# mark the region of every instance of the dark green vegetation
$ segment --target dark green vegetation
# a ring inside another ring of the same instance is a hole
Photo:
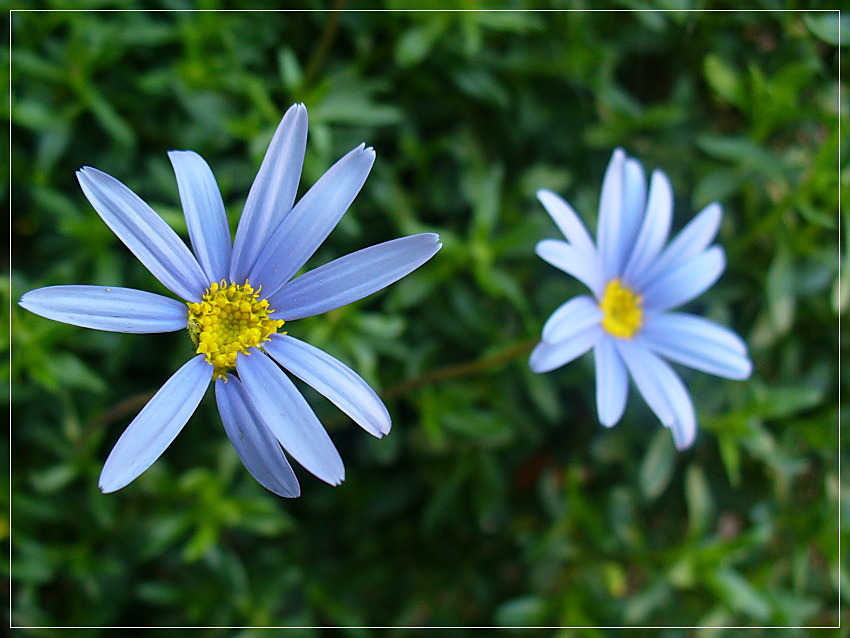
[[[838,290],[838,221],[838,150],[837,22],[831,15],[792,13],[15,13],[12,17],[12,276],[3,278],[3,294],[14,302],[28,289],[60,283],[117,285],[166,292],[100,221],[78,187],[73,171],[88,164],[123,180],[186,237],[167,149],[193,149],[206,158],[216,175],[234,226],[271,134],[288,105],[303,100],[311,117],[302,193],[341,155],[362,141],[377,149],[376,167],[356,201],[311,265],[402,234],[439,231],[445,247],[430,263],[386,292],[327,315],[288,324],[289,331],[348,362],[386,396],[395,427],[385,440],[374,440],[318,395],[307,395],[346,460],[347,482],[333,489],[299,469],[303,498],[285,501],[266,492],[245,472],[224,433],[210,392],[177,440],[151,469],[119,493],[102,496],[96,482],[106,454],[145,400],[192,352],[187,334],[114,335],[53,323],[12,306],[12,518],[12,616],[16,625],[836,625],[839,579],[850,586],[838,569],[838,313],[847,310],[847,272]],[[596,422],[591,356],[541,377],[528,371],[527,356],[551,310],[584,289],[533,255],[534,243],[558,233],[533,193],[541,186],[560,192],[594,229],[599,186],[612,149],[620,145],[651,169],[664,168],[676,192],[676,229],[713,199],[726,211],[719,238],[730,262],[719,284],[687,308],[734,328],[750,343],[755,375],[743,383],[682,371],[697,408],[700,431],[694,448],[681,454],[634,390],[621,424],[607,431]]]

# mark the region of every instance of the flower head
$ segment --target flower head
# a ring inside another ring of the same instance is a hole
[[[134,480],[164,452],[195,410],[212,381],[224,428],[248,471],[268,490],[285,497],[299,496],[300,486],[280,446],[315,476],[335,486],[344,479],[343,462],[323,427],[284,369],[319,391],[371,434],[380,437],[389,432],[392,422],[384,404],[360,376],[332,356],[280,330],[284,324],[346,305],[388,286],[428,261],[441,247],[437,234],[425,233],[393,240],[349,254],[299,276],[295,276],[331,232],[363,186],[376,155],[362,144],[340,159],[296,204],[295,197],[303,162],[307,132],[307,110],[301,103],[289,108],[275,134],[250,191],[232,243],[222,198],[208,164],[192,151],[170,151],[194,255],[155,211],[119,181],[89,166],[76,173],[84,193],[103,220],[164,286],[184,301],[128,288],[93,286],[52,286],[25,293],[19,304],[37,315],[78,326],[127,333],[156,333],[187,329],[196,353],[159,390],[126,429],[108,456],[98,483],[104,492],[114,492]]]
[[[617,148],[608,166],[601,191],[596,244],[571,206],[552,191],[540,190],[537,196],[567,240],[545,239],[535,247],[539,257],[585,284],[593,294],[574,297],[556,309],[543,326],[542,339],[530,356],[530,366],[534,372],[546,372],[566,364],[593,348],[596,370],[596,396],[598,419],[609,428],[620,420],[627,400],[629,375],[661,423],[671,429],[678,450],[691,446],[697,431],[692,401],[682,381],[665,359],[732,380],[749,378],[752,367],[745,344],[735,333],[701,317],[670,311],[698,296],[715,282],[726,266],[722,248],[710,245],[720,225],[722,213],[719,204],[709,204],[666,245],[673,213],[672,189],[666,175],[658,169],[652,173],[648,194],[642,165]]]

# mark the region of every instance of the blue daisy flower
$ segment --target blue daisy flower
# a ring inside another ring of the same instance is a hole
[[[671,429],[677,449],[691,447],[696,435],[696,421],[693,404],[684,383],[666,360],[730,379],[747,379],[752,369],[745,344],[735,333],[701,317],[670,311],[693,299],[712,286],[725,268],[724,251],[712,243],[721,222],[722,210],[716,202],[706,207],[666,245],[673,213],[673,193],[667,176],[659,169],[652,173],[648,194],[642,164],[616,148],[606,170],[600,198],[596,244],[571,206],[550,190],[539,190],[537,196],[567,240],[543,239],[535,248],[542,259],[585,284],[593,294],[574,297],[556,309],[544,324],[541,341],[533,350],[529,363],[534,372],[543,373],[565,365],[593,348],[596,371],[596,399],[599,422],[612,428],[621,418],[628,398],[628,376],[663,425]]]
[[[386,287],[428,261],[441,247],[437,234],[425,233],[392,240],[349,254],[299,276],[295,276],[331,232],[363,186],[375,159],[374,150],[361,144],[339,160],[295,203],[307,138],[307,111],[302,103],[289,108],[276,131],[250,191],[232,242],[221,195],[208,164],[192,151],[170,151],[194,255],[161,217],[119,180],[87,166],[76,173],[84,193],[101,218],[164,286],[184,301],[134,289],[80,285],[44,287],[24,294],[19,305],[43,317],[82,327],[128,333],[158,333],[187,329],[196,353],[158,391],[124,431],[105,462],[98,484],[105,494],[122,488],[139,476],[162,454],[193,414],[211,382],[226,433],[248,471],[267,489],[283,497],[298,497],[301,489],[281,447],[313,475],[335,486],[344,480],[344,464],[332,441],[284,369],[316,389],[377,438],[389,432],[392,420],[382,401],[361,377],[334,357],[282,331],[286,323],[344,306]]]

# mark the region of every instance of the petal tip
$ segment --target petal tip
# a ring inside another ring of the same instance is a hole
[[[749,358],[745,358],[745,360],[742,366],[739,374],[736,378],[736,380],[741,380],[741,381],[749,379],[751,377],[753,370],[753,366],[752,362]]]
[[[99,170],[93,167],[86,165],[77,170],[76,174],[78,178],[85,177],[89,179],[102,176],[106,174]]]
[[[113,493],[125,486],[118,483],[113,479],[112,480],[105,478],[102,473],[98,483],[99,488],[103,494],[108,494]]]
[[[380,439],[389,434],[391,430],[392,424],[390,419],[387,414],[387,418],[377,423],[378,429],[378,433],[372,433],[376,438]]]
[[[713,261],[717,262],[717,267],[719,271],[718,276],[725,270],[727,264],[726,259],[725,251],[722,247],[718,245],[714,245],[708,249],[713,255]]]
[[[692,447],[694,443],[696,438],[695,433],[691,435],[684,439],[680,439],[675,436],[675,429],[674,432],[674,444],[678,452],[683,452]]]
[[[545,373],[551,371],[553,368],[547,365],[545,361],[541,361],[542,357],[541,348],[544,342],[540,341],[535,347],[529,357],[528,364],[531,371],[537,374]]]
[[[423,233],[422,236],[428,240],[439,249],[442,245],[439,234],[430,232],[428,233]]]

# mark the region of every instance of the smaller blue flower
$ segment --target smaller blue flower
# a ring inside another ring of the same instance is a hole
[[[596,398],[598,417],[603,426],[612,427],[621,419],[627,400],[629,375],[661,423],[672,430],[676,447],[682,451],[693,444],[697,430],[694,408],[686,387],[666,360],[730,379],[747,379],[752,369],[745,344],[735,333],[701,317],[670,311],[693,299],[713,285],[725,267],[724,251],[712,243],[723,215],[716,202],[704,208],[666,247],[673,213],[673,193],[667,176],[659,169],[652,173],[648,195],[642,164],[616,148],[606,171],[600,198],[596,244],[571,206],[552,191],[540,190],[536,195],[568,241],[549,239],[539,241],[535,250],[542,259],[585,284],[594,296],[580,295],[559,306],[543,325],[542,340],[533,350],[529,363],[533,372],[544,373],[566,364],[593,348],[596,371]]]
[[[296,276],[341,218],[366,181],[376,153],[362,144],[339,160],[295,203],[307,138],[307,111],[303,104],[295,104],[284,115],[251,188],[233,242],[230,235],[224,205],[212,171],[200,156],[190,151],[170,151],[193,252],[149,206],[117,179],[87,166],[76,173],[84,193],[100,217],[164,286],[184,301],[133,289],[97,286],[52,286],[27,292],[18,303],[27,310],[47,318],[82,327],[126,333],[156,333],[187,329],[196,353],[163,385],[119,438],[104,465],[98,485],[106,493],[123,488],[147,469],[168,447],[196,409],[211,382],[226,432],[247,470],[265,488],[283,497],[298,497],[301,488],[280,446],[309,471],[333,486],[344,480],[344,465],[329,436],[284,369],[317,390],[371,434],[379,438],[391,430],[390,416],[382,401],[360,376],[334,357],[282,331],[283,324],[345,306],[390,285],[428,261],[441,247],[437,234],[425,233],[391,240],[350,254]]]

